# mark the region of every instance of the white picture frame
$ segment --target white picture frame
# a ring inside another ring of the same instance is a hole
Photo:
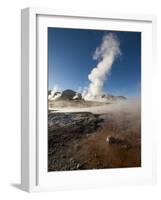
[[[149,80],[151,76],[151,67],[155,67],[156,31],[156,20],[155,16],[149,15],[115,14],[99,12],[67,11],[39,8],[26,8],[22,10],[21,19],[21,103],[21,185],[22,189],[29,192],[40,191],[49,191],[79,188],[88,188],[105,187],[115,185],[129,184],[133,185],[140,184],[151,184],[156,182],[156,163],[155,132],[152,137],[150,134],[154,120],[151,115],[151,110],[149,110],[149,116],[147,116],[147,109],[150,104],[152,109],[151,99],[147,97],[148,93],[152,94],[152,87]],[[47,145],[44,141],[47,136],[43,135],[39,131],[41,126],[42,130],[46,128],[41,122],[45,120],[44,115],[47,122],[47,113],[44,114],[42,119],[42,114],[46,108],[42,105],[46,105],[47,97],[41,99],[41,103],[39,100],[45,91],[46,86],[45,83],[47,79],[47,70],[44,66],[42,71],[42,64],[46,63],[47,55],[47,50],[43,47],[46,45],[45,41],[39,44],[40,37],[45,37],[43,31],[49,26],[53,25],[62,27],[93,28],[94,26],[98,29],[102,29],[105,28],[107,20],[111,22],[110,26],[113,31],[117,26],[117,30],[141,31],[146,39],[142,47],[142,55],[147,57],[147,60],[143,63],[142,70],[142,89],[143,93],[142,102],[144,101],[142,120],[144,125],[143,128],[143,166],[139,169],[115,169],[93,170],[62,172],[52,172],[49,175],[45,168],[47,156]],[[43,48],[43,55],[39,61],[39,56]],[[146,41],[148,41],[148,46],[144,46]],[[43,79],[45,81],[39,81]]]

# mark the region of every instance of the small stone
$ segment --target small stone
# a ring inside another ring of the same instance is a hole
[[[124,140],[117,138],[113,136],[109,136],[106,138],[106,142],[108,142],[110,144],[124,144]]]

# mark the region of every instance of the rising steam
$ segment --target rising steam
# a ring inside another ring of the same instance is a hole
[[[101,100],[101,99],[103,92],[103,86],[106,79],[112,67],[112,65],[114,61],[121,53],[119,46],[119,42],[115,34],[109,33],[103,37],[102,42],[100,46],[96,48],[93,58],[94,60],[98,60],[98,63],[96,67],[92,69],[91,73],[88,76],[89,81],[90,79],[90,83],[88,87],[84,92],[83,90],[83,95],[85,100]]]

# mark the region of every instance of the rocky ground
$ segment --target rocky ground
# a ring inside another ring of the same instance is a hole
[[[49,123],[48,124],[48,157],[49,171],[58,170],[67,170],[76,169],[80,168],[80,165],[78,161],[74,160],[73,155],[76,152],[72,149],[75,148],[80,141],[81,139],[85,138],[89,135],[93,134],[95,131],[99,129],[100,125],[103,120],[98,115],[87,112],[82,113],[80,112],[75,112],[73,113],[49,113],[48,118]]]
[[[141,166],[141,125],[140,112],[134,113],[129,112],[124,109],[118,112],[109,112],[101,114],[95,114],[91,112],[61,112],[49,111],[48,118],[48,171],[54,171],[92,169],[112,168],[129,167],[137,167]]]

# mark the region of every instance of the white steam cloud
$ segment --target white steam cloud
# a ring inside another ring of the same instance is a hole
[[[91,73],[88,76],[89,81],[90,79],[90,83],[88,87],[83,93],[84,99],[87,100],[101,100],[101,97],[103,93],[103,86],[106,79],[112,67],[112,65],[114,61],[121,53],[119,46],[120,45],[118,40],[116,36],[112,33],[108,33],[110,34],[107,34],[103,37],[102,42],[100,46],[96,48],[93,58],[94,60],[98,60],[98,63],[96,67],[92,69]]]
[[[51,93],[52,94],[48,95],[48,100],[56,100],[60,98],[61,97],[61,93],[59,92],[59,88],[56,84],[51,91]]]

